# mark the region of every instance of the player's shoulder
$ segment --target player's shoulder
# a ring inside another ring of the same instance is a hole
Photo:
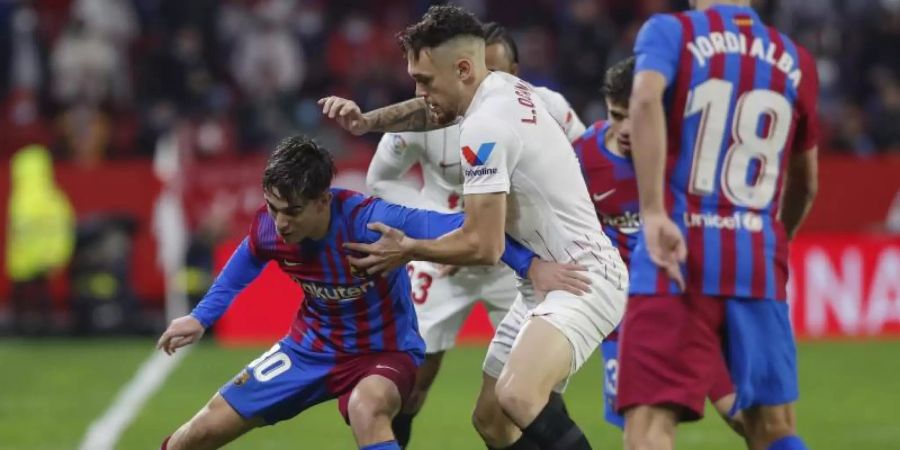
[[[705,13],[699,10],[689,10],[687,11],[660,13],[654,13],[645,23],[643,28],[652,28],[663,32],[670,31],[680,31],[684,23],[702,18]]]
[[[582,135],[573,142],[573,146],[577,146],[581,147],[589,145],[596,145],[597,139],[602,137],[608,127],[608,122],[602,119],[596,121],[589,126]]]
[[[261,259],[266,259],[268,253],[276,248],[278,239],[275,222],[269,213],[266,205],[262,205],[255,212],[252,219],[249,232],[249,245],[252,253],[257,257]]]
[[[581,163],[586,168],[600,168],[610,166],[613,162],[607,158],[603,149],[603,144],[609,125],[607,121],[602,120],[598,120],[588,127],[584,133],[577,139],[572,144]]]
[[[332,193],[334,208],[338,214],[352,214],[354,210],[365,206],[373,201],[374,197],[369,196],[360,192],[348,189],[340,188],[331,188],[330,191]]]

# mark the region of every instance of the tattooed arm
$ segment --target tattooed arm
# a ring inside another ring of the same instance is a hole
[[[318,104],[323,106],[322,114],[335,120],[344,128],[356,136],[370,132],[385,132],[426,131],[445,127],[454,123],[455,117],[443,116],[438,116],[432,112],[423,98],[419,97],[364,113],[354,101],[334,96],[319,99]]]

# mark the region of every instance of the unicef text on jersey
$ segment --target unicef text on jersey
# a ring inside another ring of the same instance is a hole
[[[725,216],[712,213],[691,213],[685,212],[683,215],[684,223],[687,228],[692,228],[701,227],[717,229],[738,230],[742,229],[752,232],[758,232],[762,230],[763,226],[763,220],[760,215],[752,212],[736,212],[731,215]]]

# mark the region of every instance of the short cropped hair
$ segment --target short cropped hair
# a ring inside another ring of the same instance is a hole
[[[519,51],[516,43],[505,27],[501,26],[496,22],[488,22],[483,25],[484,37],[487,45],[491,45],[499,43],[505,45],[512,59],[513,63],[519,63]]]
[[[452,39],[462,36],[469,36],[484,39],[484,34],[480,21],[470,12],[457,6],[449,5],[437,5],[430,7],[420,21],[408,27],[397,35],[401,49],[407,53],[412,53],[412,58],[417,59],[421,50],[425,48],[434,48]]]
[[[302,200],[310,200],[318,198],[329,189],[336,172],[335,166],[331,154],[306,135],[297,135],[285,139],[280,142],[270,157],[264,171],[262,183],[264,190],[271,191],[276,188],[280,196],[285,200],[292,203]]]
[[[635,58],[632,56],[615,64],[606,71],[603,84],[601,91],[602,95],[613,103],[623,105],[627,105],[629,101],[631,93],[635,66]]]

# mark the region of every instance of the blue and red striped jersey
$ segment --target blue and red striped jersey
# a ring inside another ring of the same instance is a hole
[[[630,158],[613,153],[606,145],[606,138],[610,128],[610,123],[600,120],[590,126],[580,138],[572,143],[577,156],[593,203],[604,232],[617,247],[624,262],[629,265],[632,252],[636,244],[640,228],[638,192],[633,165]]]
[[[338,356],[381,351],[407,351],[420,363],[424,355],[424,341],[420,338],[411,296],[411,287],[405,266],[383,274],[370,276],[355,270],[349,263],[343,244],[349,242],[375,242],[381,235],[367,228],[368,223],[380,222],[398,229],[414,239],[435,239],[461,226],[464,219],[462,214],[448,214],[404,207],[348,190],[331,189],[333,196],[328,234],[321,240],[306,239],[297,244],[287,244],[277,233],[274,221],[264,206],[259,209],[253,219],[249,235],[236,250],[206,295],[191,314],[207,328],[225,312],[238,292],[258,276],[267,262],[273,261],[303,289],[304,297],[288,335],[300,348],[322,354]],[[504,254],[501,259],[521,276],[526,276],[532,260],[537,255],[507,236]]]
[[[351,191],[333,189],[332,214],[327,236],[321,240],[305,240],[297,244],[287,244],[279,236],[273,219],[264,207],[258,211],[252,223],[249,238],[251,254],[261,261],[273,261],[302,288],[304,298],[290,330],[290,335],[303,349],[325,353],[363,353],[377,351],[405,351],[413,353],[417,358],[424,354],[424,343],[419,336],[415,312],[409,297],[411,287],[405,268],[396,269],[384,275],[368,276],[354,270],[347,259],[348,253],[342,246],[347,242],[374,242],[379,236],[365,227],[370,221],[383,223],[402,229],[408,228],[397,221],[416,220],[404,215],[391,214],[390,205]]]
[[[689,257],[684,267],[688,291],[729,297],[786,299],[787,243],[784,228],[778,217],[781,190],[787,161],[792,152],[804,152],[817,145],[816,100],[818,85],[815,62],[806,50],[762,21],[752,8],[719,4],[706,10],[653,16],[642,28],[635,44],[636,72],[654,71],[664,75],[667,85],[664,98],[667,130],[666,206],[685,235]],[[631,262],[631,290],[632,294],[678,293],[677,286],[652,264],[640,235]]]

